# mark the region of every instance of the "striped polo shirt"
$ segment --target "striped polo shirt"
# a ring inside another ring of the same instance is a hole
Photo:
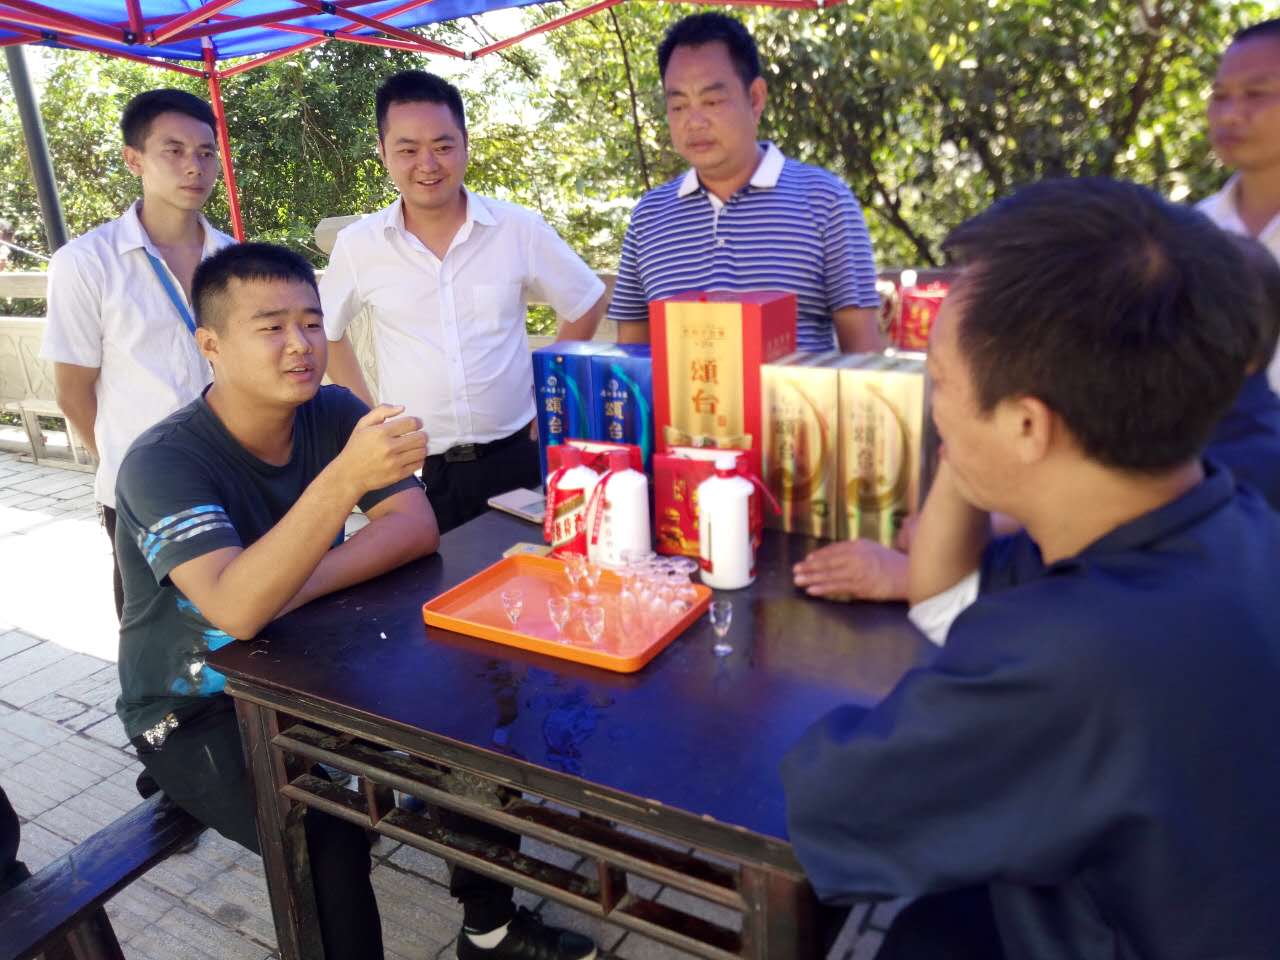
[[[648,320],[648,302],[688,291],[746,291],[780,290],[796,293],[798,301],[797,348],[810,352],[836,348],[832,312],[847,307],[878,308],[874,255],[861,209],[848,187],[830,172],[789,159],[769,142],[764,156],[748,184],[724,203],[701,186],[695,170],[646,194],[637,204],[626,233],[609,316],[619,322]]]

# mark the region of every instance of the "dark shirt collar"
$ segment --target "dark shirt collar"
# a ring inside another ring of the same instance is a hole
[[[1165,539],[1196,523],[1231,500],[1235,493],[1235,480],[1231,472],[1209,459],[1203,461],[1205,476],[1201,482],[1176,499],[1110,531],[1074,556],[1055,563],[1052,568],[1093,557],[1138,550]]]
[[[1269,382],[1266,368],[1246,377],[1231,412],[1252,413],[1280,406],[1280,401]]]

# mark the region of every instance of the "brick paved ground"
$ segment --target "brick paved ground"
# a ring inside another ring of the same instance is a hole
[[[110,588],[110,554],[94,509],[90,475],[51,466],[35,466],[10,453],[0,452],[0,781],[22,821],[21,859],[35,872],[140,802],[133,784],[140,768],[113,710],[119,690],[115,665],[116,635]],[[107,909],[128,960],[258,960],[274,956],[274,936],[260,859],[210,831],[191,853],[170,857],[109,902]],[[447,870],[438,858],[383,839],[375,849],[373,880],[381,911],[388,957],[409,959],[451,957],[462,914],[447,892]],[[517,899],[553,922],[589,933],[617,960],[667,960],[687,956],[655,942],[526,894]],[[862,908],[847,925],[831,955],[842,960],[870,960],[894,907],[888,904],[874,913]],[[677,892],[650,885],[638,892],[724,923],[732,916]],[[537,853],[564,866],[586,869],[575,857],[543,847]]]

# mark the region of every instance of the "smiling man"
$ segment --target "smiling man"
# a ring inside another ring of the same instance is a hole
[[[1028,186],[952,232],[946,246],[967,266],[934,327],[929,354],[935,420],[944,454],[912,544],[908,587],[916,620],[931,606],[962,609],[934,663],[912,672],[872,711],[843,706],[819,721],[785,759],[790,838],[819,895],[834,904],[879,897],[916,897],[885,938],[881,957],[1067,960],[1175,960],[1271,957],[1280,941],[1273,866],[1280,861],[1280,758],[1274,742],[1280,719],[1280,600],[1274,581],[1280,557],[1280,521],[1260,495],[1200,455],[1218,419],[1234,400],[1258,343],[1258,289],[1239,249],[1205,217],[1134,184],[1081,179]],[[1024,528],[1011,538],[991,539],[991,511],[1002,511]]]
[[[881,349],[875,262],[862,211],[846,185],[830,173],[787,158],[771,143],[758,141],[757,133],[768,95],[755,42],[741,22],[719,13],[700,13],[673,23],[659,46],[658,60],[673,147],[692,167],[684,176],[644,194],[634,210],[625,237],[609,316],[617,322],[620,342],[648,342],[648,302],[684,292],[778,290],[795,292],[798,300],[797,347],[808,351]]]
[[[116,472],[128,447],[141,432],[196,397],[209,380],[211,370],[196,346],[189,296],[194,272],[200,261],[234,241],[212,227],[200,212],[218,182],[219,166],[212,109],[203,100],[181,90],[161,89],[140,94],[128,102],[121,118],[125,165],[141,182],[142,197],[120,217],[72,241],[55,253],[48,267],[47,322],[40,356],[53,363],[58,402],[72,427],[99,460],[94,489],[109,539],[114,545]],[[115,605],[118,617],[124,604],[119,565],[113,553]]]
[[[1200,209],[1224,229],[1258,239],[1280,261],[1280,19],[1269,19],[1238,32],[1222,58],[1215,78],[1207,112],[1210,140],[1220,161],[1234,173],[1221,191],[1200,203]],[[1280,389],[1280,353],[1269,362],[1268,379],[1274,389]]]
[[[206,825],[255,852],[259,850],[254,803],[231,699],[223,692],[224,678],[205,663],[206,654],[238,639],[250,640],[271,620],[317,597],[364,580],[435,550],[439,537],[434,518],[414,476],[427,446],[418,421],[387,405],[371,410],[341,386],[321,387],[327,344],[311,265],[289,250],[260,243],[230,247],[205,261],[195,273],[193,292],[199,349],[214,369],[214,383],[201,396],[148,430],[130,448],[119,471],[117,543],[126,596],[120,640],[120,717],[146,769],[170,798]],[[362,829],[310,810],[304,819],[326,957],[382,957],[379,917],[371,886],[368,844]],[[344,522],[358,504],[371,522],[344,543]]]
[[[402,404],[425,423],[430,447],[422,478],[444,533],[487,510],[490,496],[519,487],[536,487],[541,482],[537,445],[531,433],[535,409],[526,322],[528,301],[549,302],[560,318],[559,338],[591,339],[603,310],[605,285],[539,215],[519,206],[478,196],[465,188],[468,140],[463,103],[458,90],[439,77],[415,70],[390,76],[377,91],[378,153],[401,195],[392,205],[339,232],[321,287],[327,333],[333,342],[328,375],[372,403],[373,399],[345,331],[365,308],[371,312],[379,394],[383,400]]]

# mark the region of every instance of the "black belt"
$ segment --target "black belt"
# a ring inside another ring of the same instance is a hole
[[[426,457],[428,463],[437,462],[457,463],[474,461],[480,459],[494,451],[511,445],[523,439],[530,439],[531,421],[508,436],[484,443],[469,443],[456,445],[439,454]]]

